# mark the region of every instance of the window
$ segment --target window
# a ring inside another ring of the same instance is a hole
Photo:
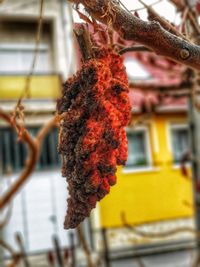
[[[35,47],[34,45],[16,44],[17,45],[9,44],[1,44],[0,47],[0,73],[27,73],[30,71],[33,59]],[[38,54],[35,69],[35,73],[40,72],[47,73],[51,71],[51,66],[49,56],[48,46],[44,45],[40,45],[38,52]]]
[[[144,167],[149,166],[150,162],[150,154],[148,141],[147,136],[147,130],[145,129],[138,129],[140,130],[129,131],[127,132],[128,144],[128,157],[126,165],[127,168],[134,167]]]
[[[174,163],[180,163],[181,159],[183,154],[188,151],[189,145],[189,134],[187,126],[183,125],[175,125],[171,127],[171,132],[172,140],[171,142],[173,155],[173,159]]]
[[[25,144],[17,141],[17,136],[14,130],[7,128],[2,128],[0,131],[0,169],[3,173],[7,173],[19,171],[24,166],[27,155],[27,149]],[[36,169],[39,170],[47,168],[53,168],[60,166],[60,160],[59,156],[57,152],[57,148],[58,130],[55,128],[49,133],[43,141],[41,151],[40,157],[38,161]],[[28,129],[31,134],[34,135],[36,134],[39,128],[37,127],[32,127]]]
[[[36,34],[38,25],[37,20],[32,20],[17,19],[13,18],[11,19],[1,20],[0,22],[1,34],[2,38],[0,38],[0,73],[13,74],[26,74],[30,71],[35,51]],[[43,73],[45,74],[54,70],[54,57],[53,50],[54,52],[53,41],[53,24],[49,21],[44,21],[42,28],[40,44],[39,43],[37,57],[34,73]]]

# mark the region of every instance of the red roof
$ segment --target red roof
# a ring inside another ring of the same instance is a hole
[[[132,57],[140,62],[143,66],[151,75],[151,80],[145,81],[140,81],[149,85],[156,86],[158,85],[163,86],[176,86],[180,84],[183,75],[184,67],[180,65],[162,57],[149,52],[135,52],[133,53],[127,53],[124,57]],[[154,91],[149,91],[136,88],[135,89],[131,89],[129,94],[132,105],[134,110],[140,112],[143,106],[147,106],[147,109],[152,107],[152,106],[156,105],[155,110],[159,112],[164,112],[171,111],[169,112],[186,111],[187,109],[187,98],[185,97],[173,98],[175,97],[166,96],[161,100],[160,96]]]

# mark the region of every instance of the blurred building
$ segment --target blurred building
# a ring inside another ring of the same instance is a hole
[[[131,224],[137,225],[142,230],[160,232],[183,226],[193,227],[192,191],[191,180],[184,178],[180,171],[180,160],[183,153],[188,150],[187,99],[183,98],[176,100],[166,97],[140,125],[127,127],[127,133],[129,144],[129,154],[126,167],[118,168],[118,184],[111,189],[111,193],[102,200],[91,216],[94,233],[98,233],[102,227],[109,229],[108,236],[112,246],[117,247],[127,246],[135,244],[148,244],[153,242],[150,238],[144,238],[137,234],[131,235],[124,226],[122,218],[122,212],[126,215],[127,221]],[[23,237],[27,251],[33,253],[46,250],[52,247],[51,238],[53,234],[58,235],[62,246],[67,246],[69,241],[67,236],[67,232],[63,230],[63,219],[65,214],[67,193],[65,179],[61,178],[60,169],[60,160],[57,154],[57,129],[53,129],[45,139],[36,171],[28,182],[14,199],[12,216],[3,233],[4,237],[10,244],[15,245],[14,233],[19,230]],[[72,46],[72,33],[70,13],[67,1],[49,0],[44,2],[43,26],[35,70],[30,83],[30,98],[22,102],[25,107],[25,122],[28,129],[34,135],[38,130],[55,113],[56,99],[60,96],[61,82],[74,72],[76,60]],[[39,12],[39,1],[7,0],[0,4],[0,106],[7,111],[12,111],[26,84],[27,76],[30,71],[35,49],[36,36]],[[178,69],[166,61],[145,56],[133,56],[127,53],[125,62],[130,80],[150,80],[164,85],[177,84],[180,73]],[[2,180],[5,184],[16,179],[24,163],[27,154],[26,147],[17,141],[16,133],[0,120],[0,170],[2,174]],[[139,90],[135,89],[129,96],[133,105],[132,126],[148,109],[148,105],[159,103],[157,95],[150,92],[144,94]],[[182,234],[174,237],[179,240],[191,238],[191,236]],[[166,67],[173,73],[169,78],[164,77]],[[94,239],[99,246],[99,239],[98,235],[94,235]],[[90,229],[90,224],[86,222],[86,228]]]
[[[52,247],[52,234],[58,235],[62,246],[68,245],[68,239],[67,232],[63,230],[63,223],[66,206],[67,190],[66,180],[61,177],[60,170],[60,159],[57,153],[57,129],[55,128],[48,135],[43,142],[41,154],[36,170],[28,182],[18,194],[13,202],[12,216],[3,233],[5,240],[10,244],[15,247],[14,232],[21,232],[27,252],[36,252],[46,250]],[[67,5],[67,1],[44,1],[43,19],[41,37],[40,43],[38,47],[36,64],[34,69],[34,73],[30,81],[29,96],[23,103],[25,110],[25,122],[26,126],[34,136],[41,126],[51,118],[55,112],[56,105],[56,101],[60,94],[62,81],[74,71],[75,63],[73,56],[72,43],[70,7]],[[0,4],[0,107],[7,112],[12,112],[17,102],[26,87],[27,77],[31,70],[35,53],[38,24],[39,23],[40,1],[20,1],[8,0]],[[24,166],[27,155],[27,150],[25,145],[17,141],[17,137],[14,131],[7,126],[4,122],[0,121],[0,162],[1,184],[7,185],[17,179],[20,171]]]

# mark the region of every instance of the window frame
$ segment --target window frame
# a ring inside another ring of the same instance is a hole
[[[181,163],[179,161],[179,163],[174,161],[174,157],[173,140],[173,130],[184,130],[184,129],[188,130],[188,139],[189,137],[189,128],[187,124],[188,123],[170,123],[169,128],[169,145],[170,151],[172,154],[172,164],[174,168],[180,168]],[[190,162],[187,162],[186,165],[189,166],[190,166]]]
[[[33,43],[28,43],[30,44],[24,43],[14,43],[7,42],[3,43],[0,43],[0,51],[6,50],[7,51],[22,51],[20,50],[27,51],[31,51],[33,54],[32,58],[30,60],[30,65],[31,67],[33,57],[35,52],[35,44]],[[47,63],[50,67],[50,69],[48,70],[43,71],[39,70],[40,71],[36,70],[34,72],[35,75],[41,74],[46,75],[53,72],[54,66],[53,67],[53,62],[51,62],[51,56],[49,52],[49,48],[48,44],[44,43],[40,43],[40,44],[38,47],[38,56],[40,52],[46,52],[47,54]],[[10,75],[15,74],[19,75],[22,74],[26,75],[30,72],[30,68],[26,70],[18,70],[14,71],[10,70],[0,71],[0,75]]]
[[[10,175],[10,171],[6,172],[7,168],[11,167],[11,174],[14,175],[19,173],[24,167],[27,157],[19,156],[21,157],[16,157],[16,149],[22,156],[22,150],[24,154],[28,152],[25,142],[17,142],[17,134],[14,129],[7,124],[0,125],[0,136],[4,142],[5,140],[5,136],[10,140],[7,143],[7,147],[14,147],[14,153],[15,155],[13,159],[12,155],[12,151],[8,149],[8,153],[6,154],[7,158],[6,160],[1,159],[1,152],[0,157],[1,162],[0,167],[0,173],[5,176]],[[56,130],[59,135],[57,127],[53,127],[48,133],[45,137],[42,143],[41,147],[41,151],[35,168],[35,172],[39,172],[60,169],[61,167],[61,159],[57,151],[56,135]],[[38,133],[41,127],[40,123],[36,124],[26,124],[27,128],[31,136],[34,137],[36,132]],[[51,150],[54,141],[55,149],[55,154],[51,153],[48,153],[48,149]],[[1,148],[2,143],[0,141],[0,147],[3,153],[2,146]],[[52,156],[46,156],[47,154]],[[43,162],[45,157],[45,163]],[[7,135],[4,134],[7,132]],[[50,139],[54,140],[53,142]],[[3,146],[6,147],[6,145]],[[43,160],[42,158],[43,155]]]
[[[134,172],[147,171],[152,170],[152,153],[150,141],[150,136],[149,127],[147,126],[138,126],[133,128],[129,127],[126,127],[126,133],[131,133],[144,132],[145,149],[146,153],[147,165],[145,166],[125,166],[123,168],[123,172],[125,173]]]

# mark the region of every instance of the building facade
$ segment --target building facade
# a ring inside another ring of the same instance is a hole
[[[65,180],[61,177],[60,170],[60,159],[57,153],[57,147],[58,131],[55,127],[48,135],[45,139],[42,146],[41,155],[35,171],[28,181],[14,199],[12,205],[12,215],[7,226],[4,228],[3,237],[12,247],[17,248],[15,240],[15,233],[20,232],[22,236],[24,244],[28,253],[34,253],[48,250],[52,248],[52,236],[57,234],[63,247],[69,245],[68,232],[63,230],[63,223],[66,206],[67,192],[67,186]],[[45,124],[55,113],[57,99],[60,95],[62,83],[75,69],[76,61],[73,56],[72,42],[71,11],[66,1],[53,1],[44,1],[42,21],[42,29],[40,43],[37,49],[37,58],[33,74],[30,81],[29,92],[29,97],[24,99],[22,103],[24,107],[25,117],[25,125],[32,135],[36,134],[41,126]],[[27,76],[31,71],[36,48],[37,31],[39,21],[40,1],[15,1],[9,0],[0,4],[0,107],[7,112],[12,112],[19,98],[22,94],[26,86],[27,80]],[[27,154],[27,150],[25,145],[17,141],[17,137],[14,131],[9,128],[3,121],[0,121],[0,156],[1,190],[5,190],[7,183],[15,181],[24,165]]]
[[[141,124],[135,127],[130,126],[126,129],[129,143],[129,154],[126,166],[118,168],[117,176],[118,183],[111,189],[111,193],[102,200],[91,216],[92,225],[95,233],[103,227],[111,230],[109,237],[113,246],[151,243],[151,239],[146,238],[134,237],[130,240],[130,233],[125,231],[122,213],[126,216],[128,222],[133,225],[149,226],[151,230],[159,232],[182,225],[193,227],[192,188],[191,179],[187,179],[180,173],[180,160],[182,155],[188,148],[187,104],[185,100],[181,102],[162,105]],[[65,179],[61,179],[60,168],[60,160],[57,154],[57,129],[53,129],[44,140],[40,158],[35,171],[27,183],[14,199],[12,216],[3,233],[5,240],[15,247],[14,232],[21,232],[28,252],[33,253],[44,251],[52,248],[51,238],[54,234],[58,235],[62,246],[67,246],[69,242],[67,232],[63,230],[63,219],[65,214],[67,193]],[[71,75],[76,70],[76,60],[72,37],[72,24],[69,7],[64,0],[49,0],[44,2],[43,29],[39,46],[36,66],[30,84],[30,98],[23,101],[25,109],[25,124],[32,134],[36,134],[39,128],[53,116],[56,106],[56,100],[60,94],[62,81]],[[27,76],[30,71],[34,54],[39,12],[39,1],[18,1],[6,0],[0,6],[0,107],[7,111],[12,111],[26,84]],[[5,187],[8,181],[14,181],[18,176],[19,172],[24,165],[27,152],[25,146],[17,142],[16,134],[1,120],[0,125],[0,136],[1,178]],[[136,68],[139,68],[138,73],[144,75],[139,79],[145,79],[145,75],[150,76],[149,68],[143,69],[134,61],[130,58],[126,61],[129,78],[137,79]],[[141,105],[137,103],[137,91],[129,95],[133,105],[133,112],[132,117],[133,123],[139,119],[142,113]],[[97,245],[101,244],[98,237],[96,239]],[[176,237],[181,239],[183,235]]]

